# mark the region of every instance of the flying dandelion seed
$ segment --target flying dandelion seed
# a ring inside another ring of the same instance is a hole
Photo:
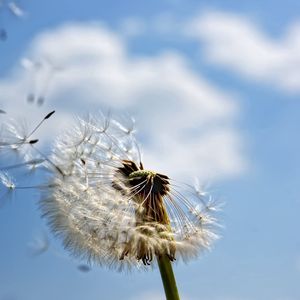
[[[1,41],[5,41],[7,38],[7,33],[5,29],[4,28],[0,28],[0,39]]]
[[[14,16],[18,18],[24,17],[25,13],[23,9],[14,1],[9,1],[1,0],[0,3],[0,13],[2,14],[0,17],[4,17],[2,15],[7,11],[13,15]],[[0,40],[4,41],[7,40],[8,36],[7,31],[3,25],[3,20],[0,20],[2,24],[0,30]]]
[[[48,236],[45,232],[41,232],[41,233],[35,235],[32,240],[28,243],[28,254],[32,257],[36,257],[40,256],[44,254],[50,250],[50,242]],[[83,273],[87,273],[91,271],[91,266],[88,265],[84,263],[77,264],[79,263],[77,261],[76,266],[77,270]],[[55,251],[52,250],[51,252],[56,256],[61,259],[65,259],[70,260],[69,256],[67,257],[59,252]]]
[[[15,2],[13,1],[9,1],[7,5],[9,10],[10,10],[12,14],[13,14],[17,17],[23,17],[25,13],[23,9]]]
[[[77,269],[81,272],[86,273],[91,271],[91,267],[89,265],[83,264],[81,264],[77,266]]]
[[[19,150],[20,151],[24,150],[24,146],[29,145],[33,146],[40,140],[32,138],[34,134],[44,122],[52,116],[56,111],[52,111],[45,116],[40,123],[31,130],[29,130],[28,125],[24,120],[20,122],[13,120],[6,122],[2,128],[2,133],[0,139],[0,150],[7,149]],[[29,155],[28,148],[25,151],[24,156]]]
[[[31,256],[38,256],[48,251],[50,244],[47,234],[43,232],[43,233],[36,236],[34,238],[28,245],[29,252]]]
[[[101,116],[95,118],[91,117],[86,120],[78,119],[75,127],[56,140],[51,160],[57,167],[53,172],[50,181],[51,188],[45,192],[45,196],[41,203],[41,208],[55,234],[61,237],[66,248],[71,251],[74,255],[89,261],[121,270],[125,268],[138,267],[152,265],[156,257],[167,256],[171,262],[180,257],[186,261],[197,256],[203,250],[209,248],[216,236],[213,231],[214,219],[210,218],[211,222],[207,222],[209,215],[212,211],[207,209],[204,203],[205,198],[203,195],[192,197],[192,193],[187,197],[180,191],[168,176],[145,169],[142,163],[139,148],[133,134],[134,122],[128,127],[115,120]]]
[[[3,207],[5,203],[13,197],[13,193],[16,187],[15,181],[13,179],[8,173],[4,172],[0,172],[0,183],[4,188],[6,190],[2,191],[0,189],[0,207]]]
[[[46,59],[38,61],[33,61],[27,58],[23,58],[21,61],[21,66],[28,71],[30,81],[29,86],[30,84],[30,90],[26,97],[28,104],[34,103],[38,106],[42,106],[45,102],[46,97],[48,93],[54,78],[57,73],[62,70],[62,68],[54,65],[49,59]]]

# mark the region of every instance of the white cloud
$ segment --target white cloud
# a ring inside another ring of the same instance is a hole
[[[284,35],[280,38],[273,38],[264,33],[255,23],[239,15],[215,11],[211,11],[198,16],[188,23],[186,27],[185,34],[198,40],[208,60],[213,63],[224,66],[237,73],[260,82],[265,82],[288,91],[295,92],[300,92],[300,23],[291,24]]]
[[[98,24],[69,24],[40,34],[34,39],[25,55],[37,63],[31,65],[25,61],[26,69],[16,67],[7,77],[0,80],[0,108],[9,111],[18,111],[32,120],[40,118],[43,109],[45,113],[54,108],[58,111],[51,121],[51,126],[43,126],[43,130],[53,138],[70,120],[72,113],[92,112],[104,106],[109,106],[119,110],[126,110],[134,114],[137,120],[140,135],[143,139],[144,165],[163,172],[167,172],[172,176],[197,175],[202,179],[221,178],[237,174],[243,170],[244,163],[241,151],[241,140],[234,124],[238,114],[238,107],[234,97],[217,88],[191,69],[186,59],[180,54],[173,52],[163,52],[156,56],[132,57],[126,50],[126,43],[115,33]],[[44,106],[38,109],[33,105],[23,105],[25,96],[33,89],[37,93],[46,93],[47,100]]]

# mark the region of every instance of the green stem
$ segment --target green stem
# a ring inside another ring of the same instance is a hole
[[[167,300],[180,300],[176,283],[171,263],[169,258],[165,255],[164,255],[160,257],[157,257],[158,264],[164,288]]]

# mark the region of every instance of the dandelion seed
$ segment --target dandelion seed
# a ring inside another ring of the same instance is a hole
[[[0,172],[0,188],[1,186],[0,193],[0,207],[3,207],[7,201],[13,197],[13,193],[16,188],[16,185],[14,181],[10,175],[8,173],[4,172]]]
[[[15,16],[20,18],[20,17],[24,16],[24,12],[15,1],[8,1],[10,2],[4,1],[0,1],[0,14],[2,11],[5,12],[7,10]],[[8,36],[6,29],[4,28],[5,26],[1,25],[4,27],[0,28],[0,40],[4,41],[7,40]]]
[[[29,103],[33,103],[35,99],[35,95],[33,93],[29,93],[27,96],[27,102]]]
[[[9,123],[5,124],[2,129],[4,133],[0,138],[0,150],[5,148],[17,150],[22,150],[24,145],[34,145],[40,140],[36,139],[31,139],[32,135],[41,127],[41,125],[55,113],[55,111],[52,111],[45,116],[34,128],[33,130],[29,131],[26,121],[20,122],[16,122],[15,120],[11,120]]]
[[[22,8],[15,3],[17,2],[11,1],[7,4],[7,5],[9,9],[15,16],[19,17],[23,17],[25,13]]]
[[[62,68],[53,64],[49,59],[44,59],[40,61],[33,61],[27,58],[23,58],[21,61],[21,65],[29,72],[29,78],[30,90],[26,98],[27,102],[31,104],[35,102],[37,106],[42,106],[45,102],[46,97],[51,86],[54,78],[58,72],[62,70]]]
[[[47,233],[42,233],[34,238],[28,245],[30,255],[33,256],[38,256],[48,251],[50,244],[48,237],[46,234]]]
[[[91,267],[89,265],[83,264],[81,264],[77,266],[77,269],[81,272],[86,273],[91,271]]]
[[[31,169],[35,169],[38,166],[44,163],[46,160],[42,158],[35,158],[37,159],[33,159],[17,164],[15,164],[3,167],[0,168],[0,171],[6,170],[20,168],[25,166]]]
[[[6,41],[7,39],[7,32],[4,28],[0,28],[0,40],[2,41]]]
[[[38,96],[37,103],[38,106],[42,106],[43,105],[45,101],[45,97],[44,96],[40,96],[39,98]]]
[[[6,173],[4,172],[0,172],[0,180],[4,187],[8,188],[8,189],[12,190],[16,188],[15,184],[11,177]]]
[[[26,185],[17,185],[11,176],[7,173],[3,171],[0,171],[0,188],[1,186],[0,193],[2,193],[0,196],[0,206],[4,206],[3,205],[7,200],[8,199],[12,197],[14,193],[18,190],[24,190],[22,191],[33,189],[38,190],[42,190],[50,187],[48,186],[50,185],[45,185],[39,184],[30,186]],[[4,192],[3,193],[2,191],[4,188]]]
[[[15,120],[11,120],[11,121],[5,124],[4,125],[2,129],[3,133],[0,138],[0,147],[2,148],[6,148],[19,149],[21,145],[24,145],[27,141],[27,135],[28,131],[27,124],[24,122],[16,122]]]

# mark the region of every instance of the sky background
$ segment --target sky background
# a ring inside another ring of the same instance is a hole
[[[277,1],[193,1],[189,0],[123,1],[24,1],[15,2],[25,13],[18,18],[7,7],[8,2],[0,1],[0,27],[7,31],[7,39],[0,42],[0,109],[7,111],[6,115],[0,114],[0,122],[4,123],[11,117],[27,119],[30,129],[49,112],[55,108],[56,114],[38,131],[45,153],[54,138],[71,123],[74,115],[110,109],[115,112],[135,116],[138,130],[137,135],[142,148],[144,165],[188,183],[193,183],[195,177],[208,186],[214,197],[225,203],[220,219],[222,237],[213,248],[198,259],[187,264],[180,262],[174,267],[180,293],[183,300],[300,300],[300,252],[300,194],[299,190],[300,144],[300,2],[295,0]],[[106,299],[151,300],[165,299],[158,269],[144,273],[136,272],[129,274],[119,273],[95,266],[88,272],[80,272],[77,267],[82,263],[68,256],[48,230],[36,204],[39,195],[31,191],[14,195],[0,210],[0,300]],[[30,252],[44,236],[50,239],[50,249],[41,255],[33,257]],[[0,155],[0,166],[6,166],[6,156]],[[33,93],[36,100],[30,104],[25,99]],[[0,186],[0,201],[4,201],[5,189]],[[43,96],[44,104],[39,106],[36,99]],[[39,179],[37,173],[32,180]]]

